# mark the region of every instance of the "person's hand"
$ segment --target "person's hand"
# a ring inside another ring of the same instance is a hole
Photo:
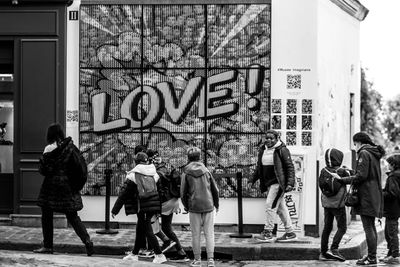
[[[111,213],[112,218],[114,219],[116,215],[117,214]]]
[[[216,208],[216,215],[218,215],[219,209],[220,208]]]
[[[285,192],[289,192],[293,190],[293,186],[289,185],[287,185],[285,191]]]
[[[182,208],[178,207],[174,209],[175,214],[177,214],[181,213],[181,209]]]

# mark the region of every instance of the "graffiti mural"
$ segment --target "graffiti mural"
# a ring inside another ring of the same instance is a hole
[[[83,193],[90,195],[104,194],[103,179],[105,168],[113,169],[112,193],[116,195],[126,172],[133,167],[134,148],[140,144],[158,150],[163,160],[172,168],[182,168],[187,162],[185,153],[188,146],[195,145],[202,149],[204,162],[211,171],[244,171],[244,186],[256,162],[257,148],[262,140],[264,131],[270,127],[270,35],[271,5],[258,5],[81,5],[80,16],[80,101],[79,120],[81,149],[89,165],[89,178]],[[236,197],[235,181],[217,181],[222,189],[221,196]],[[244,195],[256,197],[261,195],[256,191],[247,191]]]

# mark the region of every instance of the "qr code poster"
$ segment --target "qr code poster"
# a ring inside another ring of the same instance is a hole
[[[297,74],[293,75],[291,74],[287,74],[287,89],[302,89],[301,84],[302,86],[302,78],[301,74]]]

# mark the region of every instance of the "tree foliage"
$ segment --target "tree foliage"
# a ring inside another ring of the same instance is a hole
[[[395,98],[390,100],[386,101],[386,104],[384,108],[384,115],[382,123],[382,125],[389,141],[395,145],[398,145],[400,142],[400,95],[397,95]]]

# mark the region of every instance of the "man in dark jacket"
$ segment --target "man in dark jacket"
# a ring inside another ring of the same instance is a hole
[[[214,261],[214,207],[218,211],[219,205],[218,188],[212,175],[202,162],[200,162],[200,158],[201,150],[196,147],[190,147],[187,152],[189,163],[184,169],[181,182],[181,200],[185,210],[189,212],[191,230],[192,234],[192,244],[194,260],[190,266],[201,266],[201,250],[200,241],[201,227],[203,226],[206,242],[206,249],[208,261],[207,267],[211,267],[215,266]]]
[[[384,217],[386,218],[385,223],[385,238],[387,242],[387,246],[388,250],[387,256],[382,259],[383,263],[393,264],[399,264],[399,250],[398,227],[398,220],[400,216],[400,154],[396,154],[387,158],[386,160],[389,164],[389,171],[385,186],[383,190],[384,202]]]
[[[272,231],[276,222],[276,215],[278,214],[285,227],[285,233],[283,236],[276,239],[277,242],[288,242],[296,239],[296,235],[293,231],[292,223],[286,203],[284,199],[284,192],[290,192],[294,187],[295,177],[294,166],[291,157],[290,152],[282,141],[279,140],[279,133],[273,130],[268,130],[266,133],[266,137],[265,144],[262,145],[259,151],[258,156],[257,166],[252,180],[249,180],[249,184],[253,186],[256,181],[260,179],[260,189],[262,193],[267,192],[266,201],[266,216],[264,228],[259,239],[261,242],[272,242],[273,238]]]
[[[353,141],[358,155],[356,166],[355,175],[339,180],[347,184],[354,183],[358,191],[359,204],[352,208],[352,214],[360,215],[363,226],[365,232],[368,250],[368,255],[364,256],[355,263],[358,265],[369,265],[377,263],[376,252],[377,254],[377,233],[375,225],[375,218],[381,218],[383,211],[383,197],[381,185],[381,173],[380,160],[385,153],[384,149],[380,146],[375,145],[367,134],[363,132],[358,132],[353,137]]]

